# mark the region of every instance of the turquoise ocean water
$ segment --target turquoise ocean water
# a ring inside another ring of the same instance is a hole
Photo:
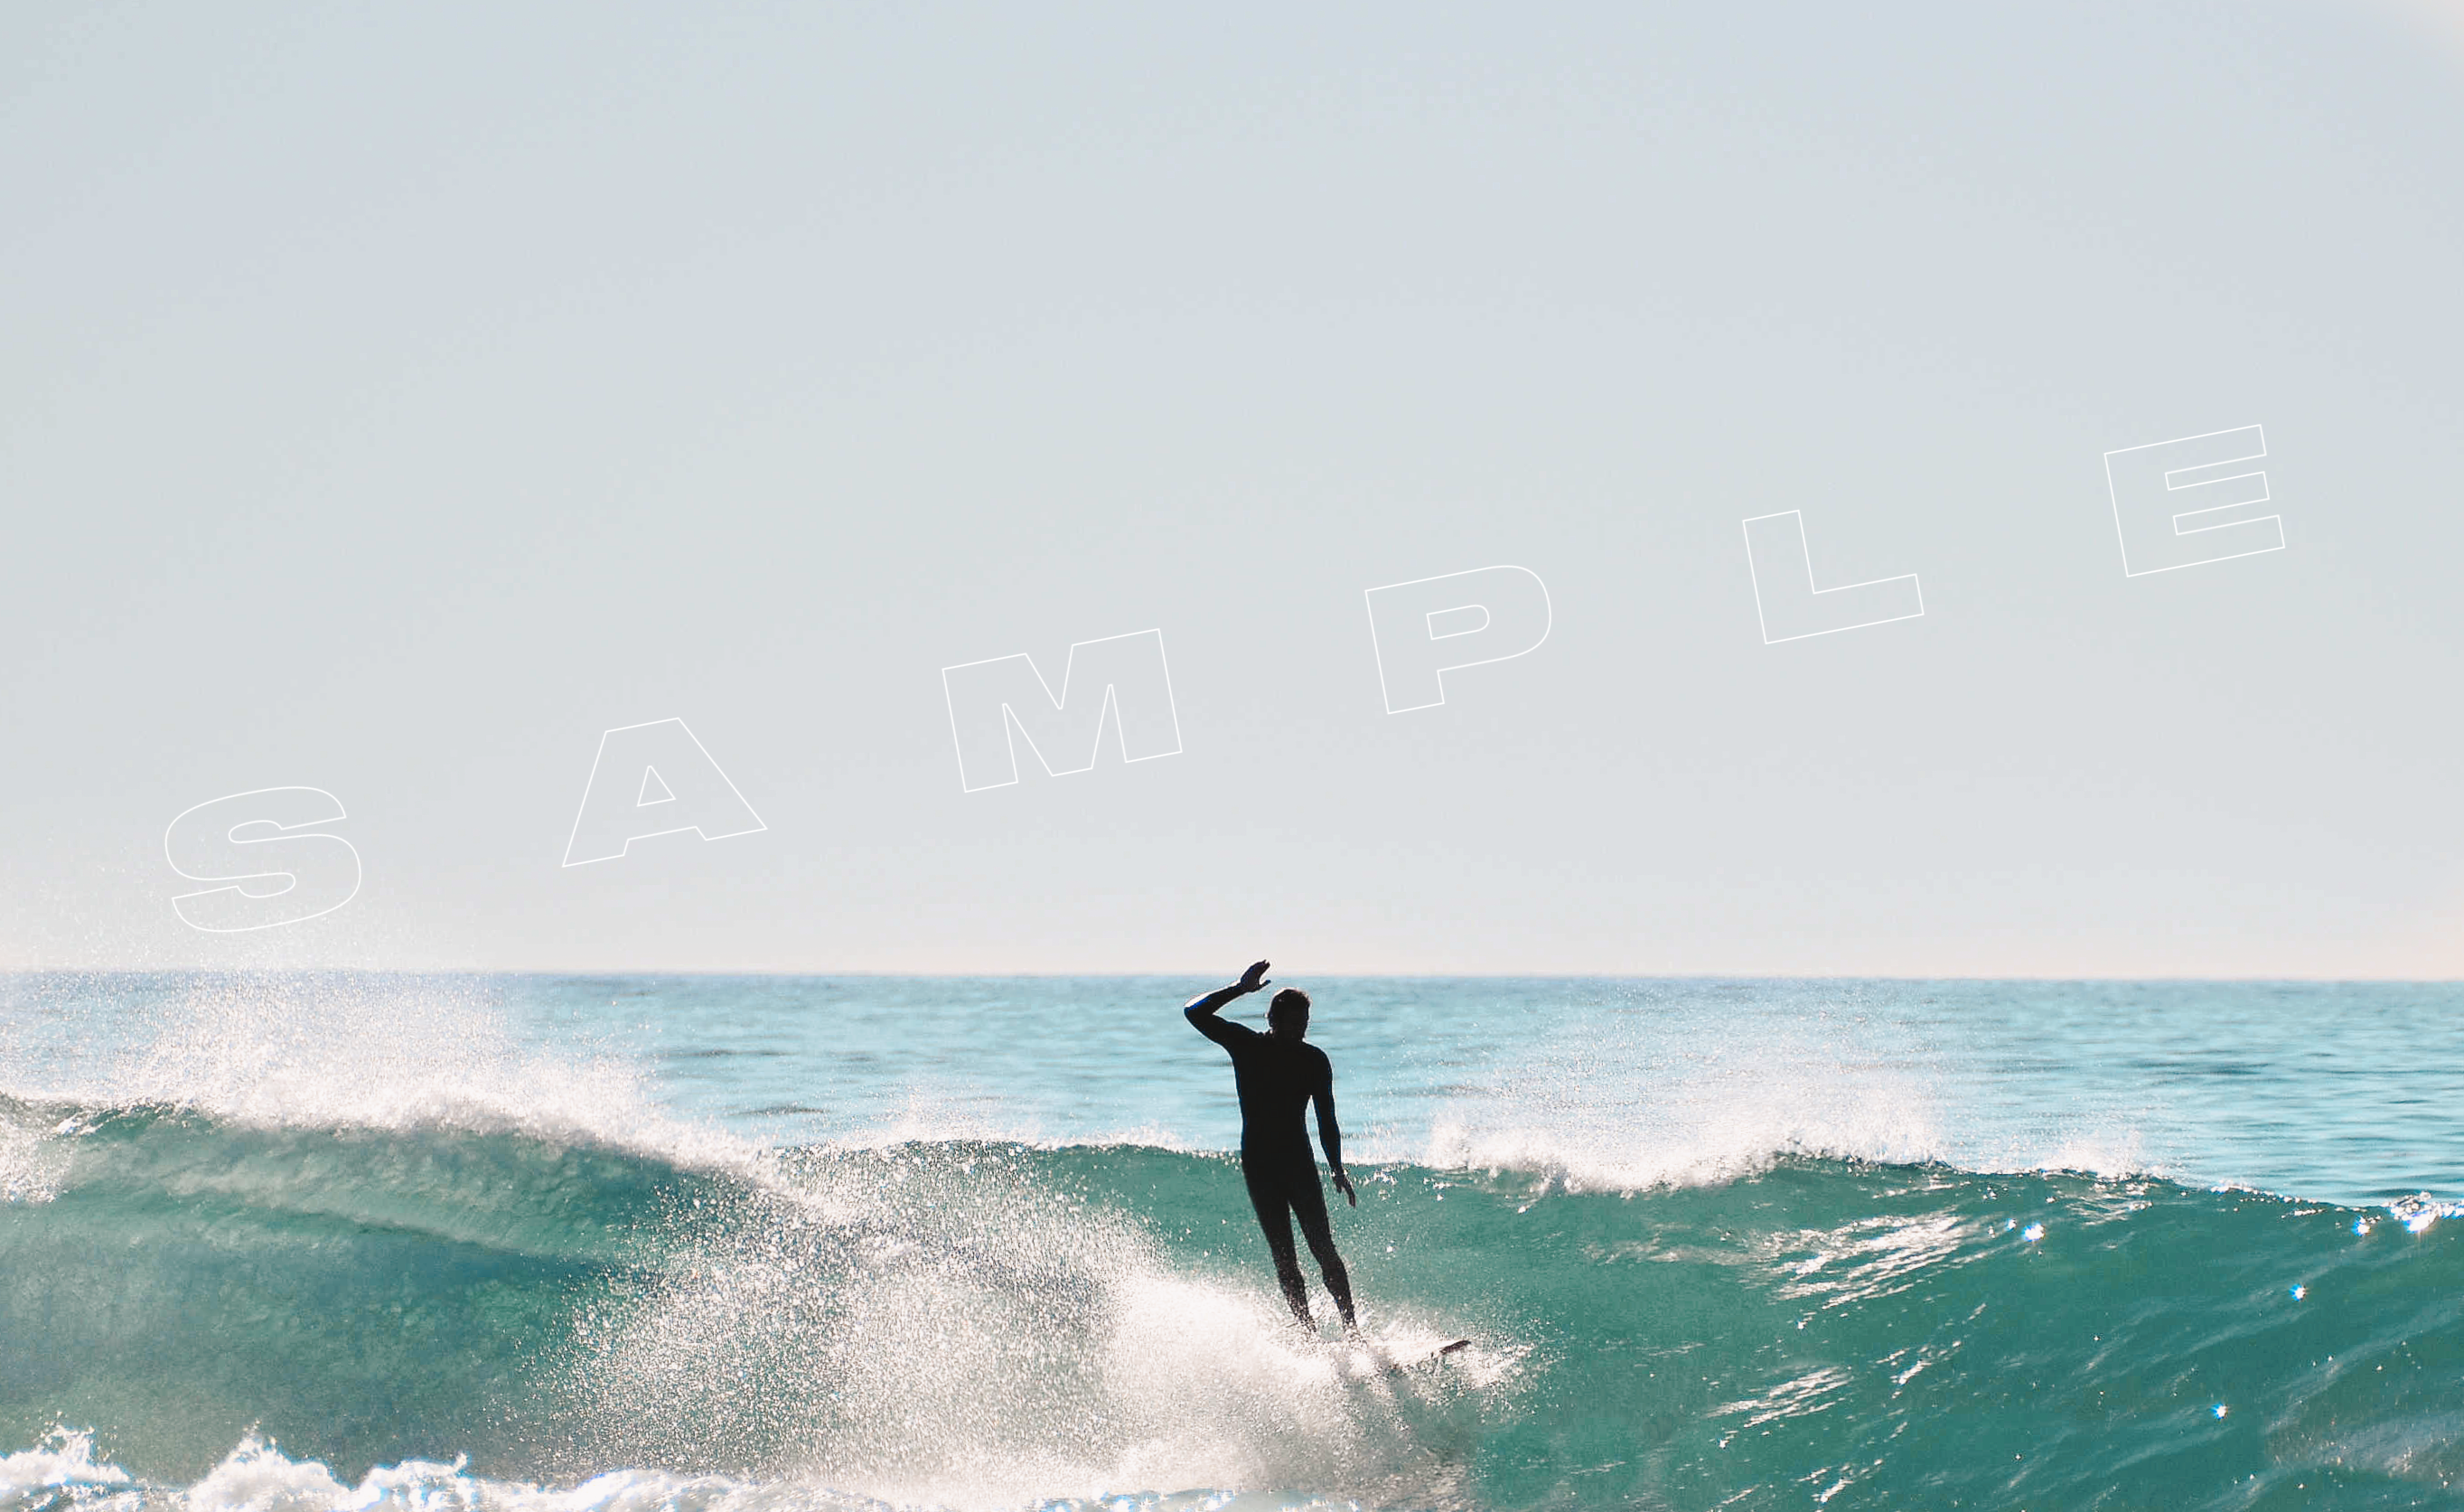
[[[1334,1220],[1378,1353],[1314,1345],[1289,1330],[1240,1185],[1228,1063],[1176,1011],[1211,980],[296,976],[0,978],[0,1508],[787,1509],[863,1506],[1944,1508],[2464,1507],[2464,992],[2452,986],[1327,979],[1310,988],[1363,1201]],[[1459,1335],[1474,1345],[1443,1365],[1381,1367]]]

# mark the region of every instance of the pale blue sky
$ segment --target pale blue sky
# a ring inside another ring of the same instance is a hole
[[[15,5],[0,17],[0,626],[4,624],[0,965],[314,964],[1001,971],[1228,970],[1266,953],[1286,971],[2453,975],[2464,968],[2457,562],[2464,554],[2464,47],[2431,9],[2248,6],[1321,8],[216,8]],[[939,669],[1024,652],[1056,682],[1071,643],[1155,629],[1167,646],[1181,754],[965,792]],[[333,792],[365,879],[348,905],[299,925],[215,937],[181,923],[165,826],[220,795],[294,784]],[[2125,579],[2103,452],[2258,424],[2284,551]],[[1444,707],[1385,713],[1363,590],[1507,563],[1545,582],[1553,622],[1531,654],[1448,676]],[[592,866],[561,867],[604,730],[682,719],[765,826],[722,841],[671,834]],[[1826,583],[1918,574],[1924,617],[1766,646],[1740,523],[1799,509]]]

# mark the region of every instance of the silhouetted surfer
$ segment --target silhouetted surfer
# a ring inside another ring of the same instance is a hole
[[[1347,1271],[1333,1244],[1327,1209],[1304,1121],[1305,1107],[1315,1100],[1319,1136],[1335,1186],[1356,1207],[1358,1198],[1344,1169],[1332,1098],[1331,1062],[1321,1050],[1305,1042],[1310,1000],[1298,989],[1283,989],[1270,1000],[1266,1035],[1217,1015],[1221,1006],[1265,987],[1268,962],[1252,965],[1239,982],[1196,999],[1184,1008],[1190,1023],[1231,1054],[1243,1121],[1242,1158],[1246,1186],[1274,1259],[1281,1287],[1298,1323],[1313,1329],[1306,1286],[1297,1262],[1291,1228],[1295,1215],[1348,1331],[1356,1325]]]

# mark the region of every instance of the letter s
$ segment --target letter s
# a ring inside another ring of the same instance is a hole
[[[340,908],[356,897],[363,877],[358,852],[341,835],[319,833],[293,833],[347,817],[335,796],[315,788],[285,787],[233,794],[192,807],[171,821],[165,837],[165,856],[175,872],[192,881],[226,884],[174,897],[172,905],[184,923],[204,932],[241,932],[303,922]]]

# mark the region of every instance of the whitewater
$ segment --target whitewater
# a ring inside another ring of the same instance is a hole
[[[0,978],[0,1510],[138,1509],[1102,1507],[2464,1507],[2464,1047],[2452,986],[1329,980],[1311,987],[1362,1203],[1335,1217],[1371,1332],[1397,1354],[1470,1337],[1448,1362],[1392,1372],[1290,1331],[1241,1186],[1228,1067],[1176,1010],[1213,982],[1177,979],[612,978],[150,975]]]

